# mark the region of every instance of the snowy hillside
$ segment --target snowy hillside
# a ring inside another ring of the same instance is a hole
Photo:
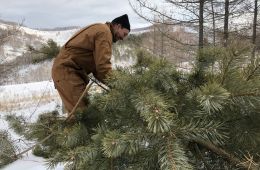
[[[33,29],[27,27],[21,26],[17,26],[19,30],[20,31],[22,36],[26,35],[24,34],[34,35],[43,41],[45,41],[49,39],[52,39],[60,45],[62,45],[68,40],[71,35],[75,33],[78,29],[65,30],[55,31],[44,31]],[[13,27],[12,25],[4,24],[5,23],[0,23],[0,28],[3,29],[12,29]]]
[[[23,56],[21,55],[26,52],[27,48],[27,45],[31,45],[36,47],[41,45],[41,44],[46,42],[49,39],[53,39],[58,45],[62,46],[78,29],[65,30],[55,31],[45,31],[37,30],[21,26],[19,26],[9,25],[4,23],[0,23],[0,31],[3,30],[1,31],[14,30],[12,31],[16,34],[12,36],[10,41],[2,46],[0,49],[0,63],[3,63],[14,60],[14,59],[19,56]]]
[[[21,30],[23,32],[28,34],[35,35],[38,37],[40,37],[44,40],[42,41],[47,41],[49,39],[53,39],[56,43],[57,41],[58,45],[62,46],[72,35],[73,34],[77,31],[79,30],[77,29],[68,30],[58,31],[46,31],[34,30],[26,27],[22,27]]]
[[[0,22],[0,33],[2,32],[1,31],[14,30],[15,34],[16,35],[13,35],[10,41],[2,46],[0,46],[0,64],[3,63],[7,62],[12,61],[23,54],[24,53],[26,53],[27,49],[27,45],[31,45],[35,47],[39,47],[42,43],[46,43],[46,41],[50,39],[54,40],[57,44],[61,46],[76,32],[81,28],[74,28],[63,30],[64,29],[56,30],[50,30],[46,31],[28,28],[29,27],[19,26],[17,23],[17,26],[11,25],[4,23]],[[143,28],[133,29],[130,34],[140,34],[142,33],[150,30],[150,27],[147,27]]]

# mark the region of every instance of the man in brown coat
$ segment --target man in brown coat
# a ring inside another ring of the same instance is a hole
[[[66,43],[61,49],[58,55],[55,59],[52,69],[52,77],[56,88],[61,98],[66,110],[70,113],[78,101],[84,90],[86,86],[89,82],[87,75],[91,73],[95,76],[95,78],[104,83],[104,81],[108,75],[112,68],[111,65],[112,46],[112,42],[115,42],[119,40],[123,40],[128,34],[130,31],[130,25],[127,14],[126,14],[116,18],[111,22],[104,23],[99,23],[93,24],[82,29],[70,38]],[[87,104],[85,101],[81,101],[78,106],[79,109],[83,109],[86,108]]]

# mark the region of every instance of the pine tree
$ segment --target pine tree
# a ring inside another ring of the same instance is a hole
[[[16,154],[18,148],[16,147],[15,147],[14,143],[10,137],[10,134],[6,131],[1,130],[0,133],[0,149],[0,168],[1,168],[17,159],[11,156],[14,155]]]
[[[28,46],[28,51],[30,51],[33,55],[32,62],[34,63],[38,63],[43,61],[52,59],[58,55],[60,48],[60,47],[54,40],[50,39],[45,43],[43,43],[41,47],[39,49],[35,49],[33,46],[29,45]]]
[[[59,162],[65,162],[68,169],[105,169],[128,169],[161,170],[174,169],[178,170],[195,169],[232,169],[255,168],[259,166],[260,136],[260,118],[259,113],[260,91],[259,67],[253,72],[249,56],[250,48],[245,43],[234,43],[225,48],[219,47],[200,49],[194,70],[190,72],[177,71],[170,63],[163,59],[158,59],[145,51],[141,51],[137,54],[138,58],[135,66],[128,68],[118,68],[107,81],[110,88],[109,92],[105,91],[101,94],[96,94],[90,97],[90,106],[85,110],[76,114],[79,123],[63,125],[56,114],[45,118],[41,117],[31,128],[32,136],[40,141],[50,133],[55,133],[50,139],[42,144],[42,150],[49,149],[47,153],[49,160],[49,168],[54,168]]]

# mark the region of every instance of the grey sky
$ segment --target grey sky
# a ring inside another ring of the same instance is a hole
[[[29,27],[34,28],[49,28],[67,26],[84,26],[92,23],[99,22],[103,22],[110,21],[114,18],[123,14],[127,13],[129,17],[131,24],[132,28],[137,28],[148,25],[150,24],[139,17],[134,13],[129,4],[127,0],[0,0],[0,18],[6,20],[20,22],[24,19],[24,24]]]

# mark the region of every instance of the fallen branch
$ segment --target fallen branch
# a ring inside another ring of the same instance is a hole
[[[196,139],[193,141],[200,145],[206,148],[223,157],[228,160],[233,164],[236,166],[238,166],[242,168],[249,169],[250,166],[250,170],[259,170],[259,166],[256,164],[250,164],[250,162],[243,162],[238,158],[234,156],[234,155],[227,152],[221,148],[220,148],[209,142],[198,139]]]

